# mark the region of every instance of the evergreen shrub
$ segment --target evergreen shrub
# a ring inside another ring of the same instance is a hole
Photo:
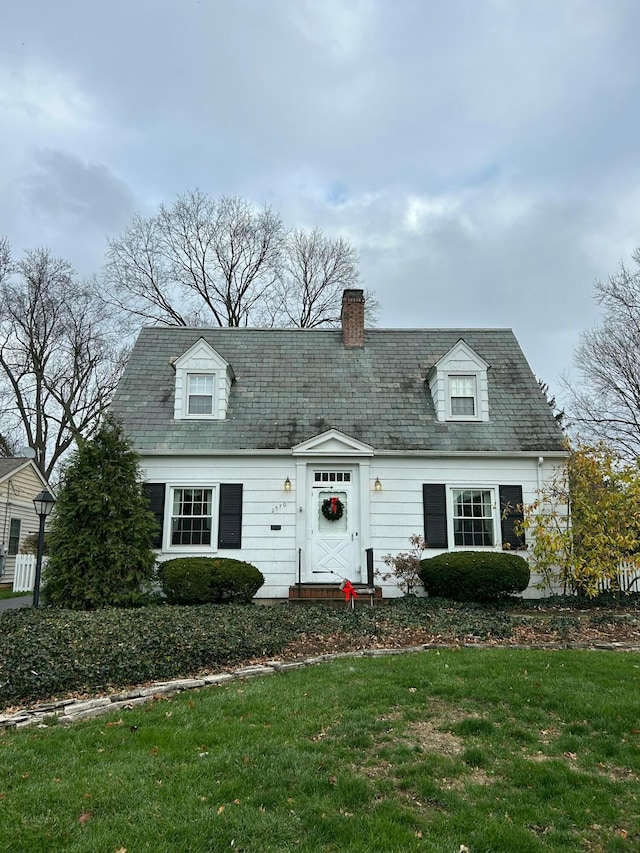
[[[169,560],[161,563],[159,569],[159,581],[169,604],[250,603],[257,591],[264,583],[264,577],[258,569],[249,563],[229,558],[184,557]]]
[[[117,419],[107,416],[90,440],[80,440],[64,469],[48,533],[49,561],[43,576],[43,599],[48,605],[83,610],[92,610],[100,608],[141,606],[149,599],[145,590],[152,582],[155,566],[152,541],[157,525],[143,489],[138,456]]]
[[[519,555],[507,552],[491,552],[461,551],[445,553],[421,560],[420,567],[420,577],[428,594],[460,601],[481,601],[521,592],[527,588],[530,578],[530,570],[528,562]]]

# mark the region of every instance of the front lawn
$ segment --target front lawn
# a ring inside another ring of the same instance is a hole
[[[546,851],[631,851],[640,849],[640,749],[637,711],[640,685],[640,656],[636,653],[461,648],[379,658],[341,659],[318,666],[200,690],[89,722],[4,733],[0,739],[0,847],[13,853],[117,853],[145,851],[191,851],[395,853],[402,850],[435,853],[542,853]]]

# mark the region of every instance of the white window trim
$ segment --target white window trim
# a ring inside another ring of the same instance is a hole
[[[206,553],[207,555],[218,552],[219,487],[219,483],[178,482],[167,484],[166,488],[163,539],[163,552],[190,554]],[[174,492],[179,489],[212,489],[211,512],[211,545],[172,545],[172,527]]]
[[[218,412],[218,375],[216,371],[199,369],[194,369],[185,371],[184,391],[182,404],[183,414],[183,419],[187,420],[215,420],[219,419]],[[213,381],[212,404],[212,412],[199,414],[195,413],[189,413],[189,402],[190,378],[193,376],[211,376]]]
[[[492,551],[501,550],[501,537],[499,501],[498,499],[499,491],[498,485],[460,483],[447,486],[447,516],[448,538],[451,549],[462,551],[466,550],[470,551],[481,550]],[[454,510],[455,504],[454,493],[460,491],[489,491],[491,495],[492,525],[493,545],[456,545],[455,540]]]
[[[480,409],[480,393],[481,371],[475,371],[464,370],[460,371],[447,371],[445,381],[445,419],[448,421],[459,422],[478,422],[482,420]],[[470,377],[474,378],[475,389],[473,398],[474,402],[474,415],[454,415],[451,411],[451,398],[450,379],[454,377]]]

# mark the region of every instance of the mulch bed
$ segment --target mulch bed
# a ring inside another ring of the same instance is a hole
[[[434,634],[423,628],[404,628],[386,631],[383,637],[356,638],[341,632],[328,635],[311,634],[302,636],[287,647],[282,657],[286,659],[306,658],[313,655],[332,654],[353,651],[361,651],[367,648],[402,648],[427,644],[471,644],[501,646],[539,646],[546,647],[550,644],[586,646],[608,644],[614,644],[640,648],[640,622],[636,619],[618,618],[599,626],[588,625],[586,617],[576,620],[578,624],[561,632],[550,627],[548,617],[537,618],[533,617],[524,624],[515,627],[512,636],[508,638],[476,637],[472,635]]]

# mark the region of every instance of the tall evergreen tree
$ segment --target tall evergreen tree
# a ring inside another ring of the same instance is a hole
[[[106,417],[92,439],[81,441],[65,469],[49,532],[49,561],[42,595],[48,604],[76,609],[94,609],[109,606],[134,606],[145,601],[140,587],[152,579],[155,558],[150,545],[157,526],[141,484],[138,454],[133,450],[117,419]]]

